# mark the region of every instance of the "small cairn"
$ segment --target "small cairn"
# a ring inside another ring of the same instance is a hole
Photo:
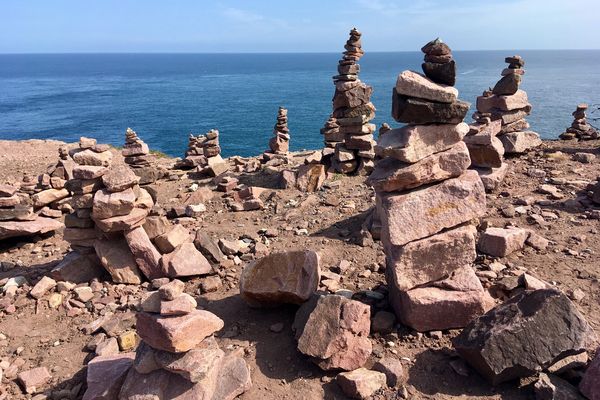
[[[375,108],[370,99],[373,89],[361,81],[358,77],[360,66],[357,62],[364,54],[361,45],[361,33],[354,27],[350,32],[350,36],[345,45],[346,50],[338,66],[338,75],[333,77],[336,90],[333,99],[333,113],[320,131],[324,136],[325,149],[323,151],[323,161],[330,164],[331,168],[338,172],[347,174],[356,173],[369,173],[373,170],[375,154],[373,149],[375,142],[373,136],[377,126],[369,122],[375,117]]]
[[[274,158],[277,155],[286,155],[289,151],[289,145],[290,137],[288,125],[288,110],[282,107],[279,107],[276,126],[275,124],[273,132],[274,137],[270,139],[269,144],[270,151],[265,152],[263,158],[267,161]]]
[[[144,398],[170,399],[181,398],[217,400],[233,399],[249,389],[252,384],[249,369],[244,359],[235,353],[226,354],[219,346],[213,334],[223,328],[224,323],[219,317],[208,311],[196,309],[196,300],[191,296],[183,292],[184,283],[178,280],[174,280],[145,295],[141,302],[141,311],[137,315],[136,330],[142,341],[137,348],[134,361],[121,386],[118,398],[124,400]],[[113,362],[112,356],[105,357],[107,364]]]
[[[508,164],[504,162],[504,146],[497,136],[501,131],[501,120],[492,121],[487,118],[481,118],[480,121],[470,125],[470,130],[464,140],[468,148],[471,160],[471,168],[478,172],[486,190],[490,192],[496,190],[507,174],[508,168]]]
[[[137,176],[140,178],[139,184],[142,185],[153,183],[162,176],[162,175],[154,162],[154,157],[150,153],[149,147],[142,139],[138,137],[137,133],[130,128],[127,128],[125,136],[125,144],[123,147],[122,153],[125,163],[129,165]]]
[[[221,149],[219,143],[219,131],[215,129],[211,129],[207,134],[195,136],[190,134],[188,145],[188,149],[186,152],[186,157],[175,165],[176,168],[185,169],[197,168],[197,171],[201,174],[207,174],[214,177],[223,174],[229,170],[229,166],[221,156]]]
[[[467,147],[463,139],[470,129],[463,121],[470,104],[458,99],[458,91],[443,82],[455,82],[456,66],[425,66],[431,60],[452,62],[450,47],[437,38],[422,48],[427,57],[423,68],[425,76],[413,71],[404,71],[398,77],[393,93],[392,115],[396,121],[409,124],[401,128],[389,130],[379,137],[375,152],[380,159],[367,181],[376,191],[377,216],[381,219],[381,237],[386,257],[386,277],[390,293],[390,300],[397,315],[403,323],[419,331],[441,330],[464,327],[470,320],[488,310],[493,303],[471,267],[476,257],[476,228],[469,222],[484,215],[486,200],[484,188],[477,173],[467,170],[471,163]],[[437,56],[445,58],[431,58],[432,54]]]
[[[584,103],[578,105],[576,110],[572,114],[574,119],[570,127],[566,129],[566,131],[560,135],[560,139],[567,140],[577,139],[582,140],[592,140],[600,138],[600,133],[591,125],[587,122],[586,111],[588,109],[588,105]]]
[[[489,89],[483,92],[483,95],[477,98],[477,110],[472,117],[479,123],[484,124],[497,120],[501,120],[501,130],[498,136],[503,145],[506,154],[520,154],[540,145],[541,141],[538,133],[528,130],[530,126],[525,117],[531,113],[532,107],[528,100],[527,93],[519,88],[523,76],[525,72],[523,68],[525,63],[522,57],[515,55],[504,59],[510,65],[501,72],[502,77],[496,84],[493,89]]]

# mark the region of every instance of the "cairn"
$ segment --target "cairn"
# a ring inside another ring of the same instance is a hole
[[[463,121],[470,104],[458,99],[458,90],[441,82],[455,81],[456,66],[444,66],[444,72],[424,64],[425,76],[413,71],[404,71],[398,77],[393,93],[392,117],[407,126],[391,130],[380,136],[374,152],[381,158],[368,180],[376,192],[377,214],[382,224],[381,236],[387,263],[386,276],[390,293],[390,300],[399,319],[405,324],[419,331],[440,330],[463,327],[473,318],[487,311],[491,305],[491,299],[482,286],[471,266],[476,256],[476,228],[469,222],[484,215],[486,199],[484,188],[476,172],[467,170],[471,162],[468,150],[463,139],[470,129]],[[422,48],[427,60],[452,60],[450,48],[437,38]],[[432,59],[431,55],[445,57]]]
[[[324,136],[325,149],[323,151],[323,160],[331,165],[332,169],[338,172],[348,174],[358,172],[368,174],[373,170],[375,154],[373,149],[375,142],[373,136],[376,128],[374,124],[369,123],[375,116],[375,108],[370,100],[373,88],[360,81],[358,77],[360,66],[357,62],[364,54],[361,45],[361,33],[354,28],[350,32],[350,36],[345,46],[346,50],[338,66],[338,75],[333,77],[336,90],[333,99],[333,113],[320,131]]]
[[[221,156],[221,149],[219,143],[219,131],[215,129],[211,129],[206,135],[201,135],[195,136],[190,134],[188,145],[188,149],[186,152],[186,157],[175,165],[176,168],[185,169],[197,168],[197,171],[201,174],[208,174],[213,177],[223,174],[229,170],[229,166]]]
[[[244,359],[234,353],[226,354],[219,346],[213,334],[223,328],[224,322],[211,312],[196,309],[197,304],[193,297],[183,292],[184,286],[183,282],[174,280],[145,295],[140,304],[141,311],[137,315],[136,330],[142,342],[138,345],[132,365],[118,390],[118,398],[123,400],[145,398],[169,399],[182,398],[215,400],[232,399],[238,396],[250,388],[252,384],[249,369]],[[112,356],[100,356],[105,358],[100,361],[106,364],[117,363]],[[93,381],[87,386],[90,393],[98,391]],[[105,387],[109,384],[105,383],[99,386]]]
[[[268,161],[278,155],[286,155],[289,151],[289,145],[290,137],[288,125],[288,118],[287,116],[288,110],[282,107],[279,107],[276,126],[274,126],[273,133],[274,137],[270,139],[269,144],[270,151],[264,153],[264,159]]]
[[[508,164],[504,162],[504,147],[501,141],[497,136],[501,131],[501,120],[490,121],[486,119],[485,122],[478,122],[470,125],[470,130],[464,140],[468,148],[471,160],[471,168],[478,172],[486,190],[487,191],[494,191],[504,179],[508,170]]]
[[[536,132],[527,130],[530,126],[525,117],[531,113],[532,107],[528,100],[527,93],[519,88],[523,76],[525,72],[523,68],[525,63],[521,56],[516,55],[511,57],[506,57],[504,61],[510,65],[501,72],[502,77],[496,84],[493,89],[489,89],[483,92],[483,95],[477,98],[477,110],[472,117],[479,123],[484,124],[497,120],[501,120],[501,130],[498,136],[503,145],[506,154],[520,154],[540,145],[542,141]]]
[[[139,184],[142,185],[153,183],[160,177],[159,169],[154,164],[154,158],[150,153],[149,147],[143,140],[138,137],[137,133],[130,128],[127,128],[125,136],[125,144],[123,147],[122,153],[125,163],[129,165],[137,176],[140,178]]]
[[[586,111],[588,109],[588,105],[584,103],[578,105],[576,110],[572,114],[574,119],[570,127],[566,129],[566,131],[560,135],[560,139],[567,140],[577,139],[582,140],[592,140],[600,138],[600,133],[591,125],[587,122]]]

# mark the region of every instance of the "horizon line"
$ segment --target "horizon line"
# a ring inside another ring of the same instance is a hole
[[[0,52],[0,56],[13,55],[228,55],[251,54],[261,55],[266,54],[342,54],[344,51],[250,51],[227,51],[221,52],[217,51],[209,52],[203,52],[183,51],[179,52],[159,51],[82,51],[80,52]],[[600,48],[594,49],[586,49],[582,48],[574,49],[545,49],[480,49],[458,50],[451,50],[454,52],[488,52],[511,51],[600,51]],[[379,53],[421,53],[421,50],[384,50],[380,51],[368,51],[364,54]]]

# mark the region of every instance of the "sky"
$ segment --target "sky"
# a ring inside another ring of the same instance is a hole
[[[456,50],[555,49],[600,49],[599,0],[294,0],[221,0],[0,0],[0,53],[147,52],[339,52],[351,28],[355,26],[363,33],[363,48],[368,51],[415,51],[431,38],[440,37]]]

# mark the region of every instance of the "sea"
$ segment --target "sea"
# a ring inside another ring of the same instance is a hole
[[[126,127],[134,129],[151,148],[173,156],[183,156],[190,133],[201,134],[213,129],[219,129],[223,156],[253,156],[264,151],[272,134],[279,105],[288,109],[292,150],[315,149],[322,147],[322,137],[319,131],[331,112],[331,101],[334,91],[332,80],[340,53],[262,54],[0,54],[0,139],[52,139],[74,142],[81,136],[95,137],[101,143],[123,146]],[[533,110],[528,119],[532,128],[545,139],[557,138],[572,121],[571,114],[578,103],[600,104],[600,50],[546,51],[507,50],[503,51],[454,51],[458,67],[457,86],[461,99],[473,103],[466,120],[470,123],[476,97],[496,83],[505,64],[504,57],[518,54],[524,58],[526,71],[521,88],[527,91]],[[424,55],[419,52],[367,53],[360,61],[360,79],[375,88],[372,100],[377,109],[376,124],[386,122],[395,127],[400,125],[391,119],[391,92],[398,74],[405,69],[419,70]],[[600,117],[599,111],[589,116]]]

